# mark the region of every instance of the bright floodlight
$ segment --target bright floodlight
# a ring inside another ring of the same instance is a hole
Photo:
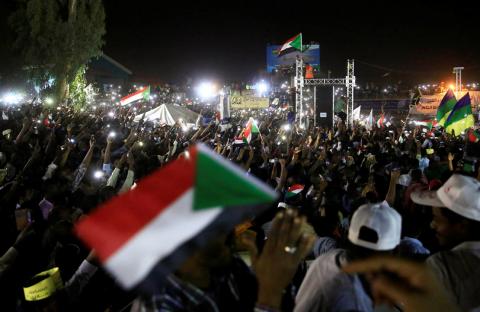
[[[115,116],[114,112],[109,112],[108,115],[109,117],[113,118]]]
[[[216,94],[216,89],[214,84],[210,82],[202,82],[197,88],[197,92],[200,97],[200,98],[205,99],[211,98],[215,96]]]
[[[449,87],[449,89],[454,90],[455,88],[456,87],[452,84],[450,84]]]
[[[259,94],[263,94],[267,92],[268,90],[268,84],[264,81],[263,80],[259,82],[256,85],[256,89]]]
[[[290,130],[290,125],[289,124],[285,124],[283,127],[284,130],[286,131]]]
[[[3,97],[3,102],[5,102],[7,104],[18,104],[23,98],[23,96],[17,93],[13,92],[7,92]]]

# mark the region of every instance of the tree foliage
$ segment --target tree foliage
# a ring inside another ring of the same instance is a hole
[[[85,76],[86,66],[81,66],[77,72],[73,80],[70,84],[70,91],[68,97],[69,101],[73,104],[73,107],[77,110],[79,110],[86,107],[87,103],[87,96],[86,92],[87,84]]]
[[[103,37],[105,33],[105,13],[101,0],[17,0],[18,8],[10,17],[9,22],[17,36],[13,47],[23,55],[25,66],[29,71],[32,78],[41,84],[46,80],[53,76],[56,81],[59,99],[62,100],[66,97],[65,88],[72,82],[80,68],[93,58],[100,55],[103,44]]]

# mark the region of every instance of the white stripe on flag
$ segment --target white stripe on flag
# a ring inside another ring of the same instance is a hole
[[[126,105],[133,102],[138,100],[143,99],[143,92],[129,97],[121,101],[121,105]]]
[[[128,289],[133,287],[143,280],[159,261],[163,259],[176,250],[179,246],[198,234],[216,218],[223,210],[219,207],[196,211],[192,211],[194,189],[192,187],[180,197],[134,236],[106,261],[105,266],[119,281],[121,285]],[[179,226],[178,220],[183,224]]]

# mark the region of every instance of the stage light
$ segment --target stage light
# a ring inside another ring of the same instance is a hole
[[[267,83],[266,82],[262,80],[263,81],[259,81],[256,85],[255,88],[258,94],[260,95],[264,94],[268,91],[269,87]]]
[[[207,99],[211,98],[215,96],[217,92],[214,84],[210,82],[203,82],[199,84],[197,88],[196,87],[197,92],[201,99]]]
[[[21,100],[22,102],[23,97],[21,94],[14,92],[6,92],[2,98],[2,101],[7,104],[18,104]]]

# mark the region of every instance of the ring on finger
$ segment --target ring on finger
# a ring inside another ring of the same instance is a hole
[[[293,254],[296,252],[297,248],[298,247],[292,246],[288,246],[288,245],[284,247],[284,250],[286,253]]]

